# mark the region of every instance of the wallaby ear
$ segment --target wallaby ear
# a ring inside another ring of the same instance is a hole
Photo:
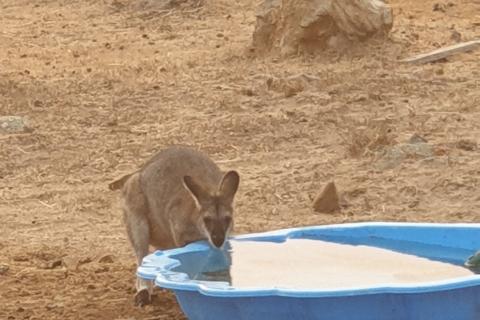
[[[219,196],[229,203],[233,202],[233,200],[238,188],[240,179],[239,174],[235,171],[227,171],[229,172],[225,173],[220,184],[219,191]]]
[[[198,208],[202,207],[201,206],[201,203],[208,199],[210,197],[208,193],[204,189],[204,188],[199,185],[191,176],[184,176],[183,180],[185,188],[190,192],[194,199]]]

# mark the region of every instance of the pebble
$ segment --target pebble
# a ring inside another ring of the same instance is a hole
[[[333,181],[327,184],[323,190],[315,199],[313,203],[313,207],[316,212],[323,213],[331,213],[336,212],[340,210],[340,202],[336,187]]]
[[[6,134],[15,133],[21,133],[32,132],[33,130],[29,125],[29,123],[27,119],[23,117],[19,116],[1,116],[0,119],[0,133],[8,133]]]

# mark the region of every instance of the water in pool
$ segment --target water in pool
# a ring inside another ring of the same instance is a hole
[[[405,253],[401,253],[383,248],[365,245],[357,245],[305,239],[290,239],[282,243],[259,241],[230,241],[223,251],[213,250],[206,257],[193,257],[193,261],[182,261],[182,266],[187,266],[188,270],[177,270],[187,273],[191,279],[226,282],[235,287],[276,287],[306,289],[333,289],[383,285],[394,285],[437,281],[472,275],[473,272],[459,265],[442,261],[438,261]],[[431,253],[439,249],[431,248]]]

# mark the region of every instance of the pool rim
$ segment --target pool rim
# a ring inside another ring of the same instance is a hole
[[[155,252],[144,259],[144,263],[137,269],[137,275],[142,278],[153,280],[158,287],[174,290],[196,291],[206,296],[219,297],[250,297],[271,296],[301,298],[314,298],[382,294],[410,294],[443,291],[476,286],[480,286],[480,275],[465,276],[447,280],[407,284],[395,284],[389,285],[356,287],[345,289],[300,289],[273,287],[251,287],[235,288],[219,282],[190,280],[186,274],[172,271],[172,269],[180,265],[180,261],[171,257],[180,254],[209,250],[209,245],[204,241],[198,241],[181,248]],[[285,240],[299,232],[308,232],[329,229],[343,229],[373,227],[434,228],[475,229],[480,229],[480,223],[443,223],[387,222],[358,222],[354,223],[336,224],[290,228],[264,232],[239,235],[230,237],[231,240]],[[172,281],[164,276],[165,273],[176,276],[179,281]],[[161,265],[149,265],[152,259],[163,261]]]

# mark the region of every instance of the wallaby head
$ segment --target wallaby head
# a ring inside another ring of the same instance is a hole
[[[201,183],[190,176],[183,176],[184,187],[189,191],[195,203],[198,213],[196,216],[198,228],[203,231],[205,236],[214,247],[221,248],[233,226],[233,202],[239,183],[239,174],[235,171],[229,171],[223,175],[223,177],[217,189],[212,192],[206,189]]]

